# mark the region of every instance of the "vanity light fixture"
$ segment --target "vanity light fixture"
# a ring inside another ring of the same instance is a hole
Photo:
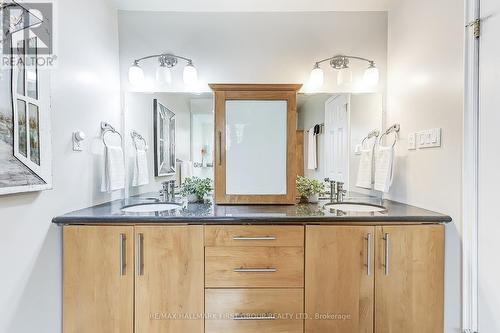
[[[133,64],[129,69],[129,81],[131,85],[141,85],[144,81],[144,72],[139,63],[144,60],[154,58],[158,59],[159,65],[156,71],[156,80],[159,85],[170,85],[172,78],[171,69],[177,65],[180,59],[188,63],[184,68],[183,77],[184,83],[188,85],[192,85],[196,83],[198,78],[197,73],[197,69],[194,67],[192,59],[172,54],[165,53],[163,54],[151,55],[134,60]]]
[[[377,84],[379,80],[379,72],[375,65],[375,61],[360,57],[344,55],[334,55],[336,56],[321,60],[315,63],[310,76],[310,83],[312,87],[317,88],[322,86],[324,79],[324,75],[323,71],[320,67],[321,63],[329,61],[331,67],[338,70],[337,80],[337,84],[341,86],[352,82],[352,72],[349,66],[351,59],[359,60],[368,62],[369,66],[365,71],[364,78],[365,83],[372,86]]]

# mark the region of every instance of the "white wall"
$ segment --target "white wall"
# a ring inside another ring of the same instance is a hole
[[[307,83],[314,62],[340,53],[345,53],[374,59],[381,72],[380,88],[385,89],[386,58],[387,50],[387,12],[334,12],[258,13],[192,13],[170,12],[135,12],[119,11],[120,44],[120,62],[123,88],[129,90],[127,72],[134,59],[155,53],[170,52],[192,58],[199,71],[200,82],[209,83]],[[323,88],[325,92],[333,92],[343,90],[336,86],[335,71],[324,64],[326,82]],[[356,90],[367,89],[360,83],[366,64],[353,61],[354,83],[352,88]],[[182,83],[182,66],[177,66],[173,74],[174,82],[169,91],[183,91],[187,88]],[[141,63],[149,77],[153,76],[157,62],[151,60]],[[154,87],[142,88],[151,91]]]
[[[120,128],[121,123],[118,60],[118,32],[116,11],[108,0],[66,0],[56,1],[58,26],[54,33],[57,43],[58,67],[52,72],[52,134],[54,190],[36,193],[0,196],[0,265],[2,273],[0,277],[0,333],[56,333],[61,332],[61,286],[61,229],[51,224],[52,217],[79,208],[110,200],[111,196],[99,193],[97,189],[98,156],[92,152],[99,149],[100,121],[105,120]],[[71,135],[75,129],[83,130],[89,138],[84,144],[84,152],[72,152]]]
[[[460,247],[461,211],[461,169],[463,97],[463,56],[464,6],[463,1],[449,0],[399,0],[389,12],[387,124],[401,123],[401,137],[397,151],[397,170],[392,188],[388,197],[399,201],[449,214],[455,221],[446,227],[445,332],[459,332],[460,324],[460,301],[461,251]],[[406,150],[408,133],[441,126],[443,135],[441,148],[412,151]]]

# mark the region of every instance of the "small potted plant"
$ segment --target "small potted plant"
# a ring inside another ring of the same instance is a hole
[[[297,176],[296,182],[296,186],[297,190],[301,197],[301,202],[305,202],[316,203],[319,201],[319,195],[324,193],[324,183],[315,179],[311,179],[306,177]]]
[[[202,201],[205,195],[211,191],[211,181],[209,178],[187,177],[181,186],[181,195],[186,196],[189,203],[199,202]]]

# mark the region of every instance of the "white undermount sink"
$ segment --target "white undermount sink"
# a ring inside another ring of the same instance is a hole
[[[177,210],[183,207],[179,204],[173,203],[144,203],[142,204],[138,204],[126,206],[121,209],[123,212],[136,213],[144,213],[153,212],[166,211]]]
[[[332,203],[330,204],[326,204],[327,207],[330,208],[343,211],[346,212],[379,212],[387,210],[384,206],[374,205],[366,203]]]

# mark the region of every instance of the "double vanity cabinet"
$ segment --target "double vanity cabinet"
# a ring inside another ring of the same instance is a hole
[[[120,225],[65,225],[63,229],[64,245],[64,333],[92,332],[97,333],[221,333],[323,333],[327,332],[350,333],[402,333],[443,333],[444,226],[439,224],[415,224],[401,225],[384,223],[282,225],[215,225],[161,224],[149,225],[136,223]]]

